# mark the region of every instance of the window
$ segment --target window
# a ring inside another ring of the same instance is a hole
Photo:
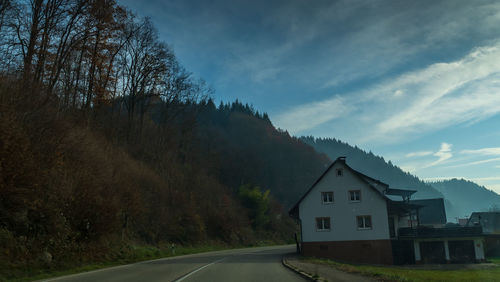
[[[343,176],[343,170],[341,169],[336,169],[336,175],[339,176]]]
[[[360,202],[361,198],[361,191],[359,190],[353,190],[349,191],[349,198],[350,202]]]
[[[330,217],[317,217],[316,220],[316,230],[319,231],[329,231],[330,229]]]
[[[363,229],[372,229],[372,225],[371,216],[357,216],[357,226],[358,230]]]
[[[321,193],[322,199],[322,203],[325,204],[332,204],[334,200],[333,193],[334,192],[323,192]]]

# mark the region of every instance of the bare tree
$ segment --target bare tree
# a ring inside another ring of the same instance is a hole
[[[132,35],[125,45],[120,57],[120,64],[122,71],[122,78],[124,101],[128,112],[129,134],[134,121],[134,116],[139,113],[141,125],[143,120],[145,110],[147,105],[153,97],[160,97],[160,93],[164,90],[166,83],[165,79],[168,69],[167,61],[174,60],[173,54],[167,46],[159,41],[157,32],[148,18],[138,23],[132,19],[126,27]]]

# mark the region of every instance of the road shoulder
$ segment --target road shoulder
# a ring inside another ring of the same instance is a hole
[[[297,254],[288,254],[283,257],[282,262],[284,266],[292,270],[305,278],[310,281],[326,281],[330,282],[335,281],[358,281],[362,282],[367,281],[377,281],[360,275],[343,272],[332,267],[327,265],[319,264],[308,262],[301,260]]]

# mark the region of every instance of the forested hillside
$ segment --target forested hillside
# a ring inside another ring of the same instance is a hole
[[[198,117],[200,141],[207,159],[213,160],[218,166],[212,173],[226,185],[230,187],[236,187],[242,183],[253,183],[262,187],[269,187],[272,194],[286,207],[292,206],[328,166],[330,162],[328,156],[318,154],[312,147],[301,142],[298,138],[292,137],[286,132],[275,129],[266,114],[260,114],[247,105],[243,105],[237,101],[230,104],[222,104],[217,107],[210,100],[199,105],[200,111]]]
[[[434,187],[444,195],[449,201],[453,202],[457,210],[457,216],[462,217],[466,217],[470,216],[472,212],[500,210],[500,195],[488,189],[473,182],[462,179],[453,179],[449,180],[446,180],[427,183]]]
[[[266,115],[238,102],[216,106],[209,97],[212,92],[202,80],[195,78],[179,64],[172,49],[158,38],[157,32],[148,19],[140,19],[113,1],[41,0],[37,1],[1,1],[0,9],[0,272],[15,271],[21,276],[31,267],[59,269],[92,262],[120,260],[135,255],[136,246],[164,247],[173,244],[184,245],[223,244],[232,246],[252,245],[262,241],[282,242],[291,241],[296,228],[286,211],[325,169],[330,159],[285,132],[275,129]]]
[[[195,77],[179,63],[172,48],[158,38],[158,33],[148,18],[141,18],[112,1],[68,0],[0,1],[0,274],[14,271],[13,277],[23,276],[30,269],[65,269],[81,264],[136,259],[137,250],[145,246],[159,251],[175,244],[179,246],[204,245],[235,246],[290,242],[297,227],[286,212],[322,173],[334,158],[345,156],[352,167],[399,188],[418,189],[417,198],[442,197],[439,191],[381,158],[333,139],[296,138],[274,127],[267,115],[237,101],[215,105],[211,96],[214,92],[200,79]]]

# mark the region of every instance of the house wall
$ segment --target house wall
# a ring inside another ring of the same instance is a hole
[[[337,260],[349,262],[380,264],[393,264],[393,258],[391,242],[390,240],[357,240],[355,241],[339,241],[317,242],[304,242],[302,251],[304,256],[308,256],[330,258]]]
[[[301,202],[299,206],[302,232],[302,242],[311,242],[346,241],[367,240],[390,240],[389,234],[388,219],[386,201],[381,195],[348,169],[342,162],[337,162]],[[316,231],[315,217],[330,217],[331,221],[331,227],[330,231]],[[356,217],[363,215],[370,215],[372,220],[372,229],[366,230],[358,230]],[[329,192],[334,191],[334,204],[322,204],[321,192]],[[361,202],[349,202],[349,190],[361,190]],[[337,176],[336,171],[338,168],[343,169],[343,176]],[[390,241],[388,245],[390,249]]]

